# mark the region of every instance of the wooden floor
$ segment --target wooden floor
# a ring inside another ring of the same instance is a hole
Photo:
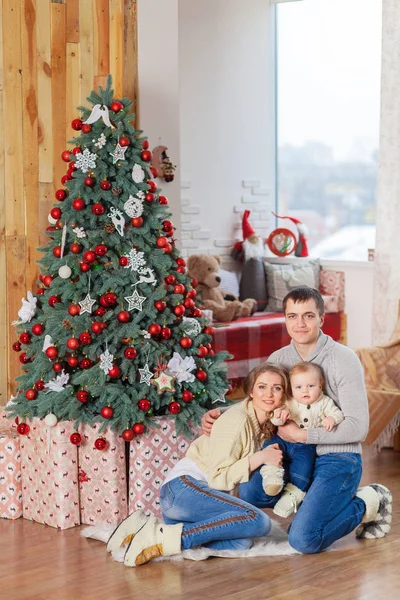
[[[271,600],[400,600],[400,454],[385,449],[376,458],[367,447],[364,454],[364,483],[378,481],[388,486],[394,494],[394,523],[391,535],[382,540],[358,541],[351,535],[337,543],[336,550],[315,555],[230,559],[214,558],[199,562],[186,561],[177,563],[166,562],[128,569],[122,564],[113,562],[101,542],[80,538],[79,528],[60,531],[21,519],[14,521],[0,519],[0,600],[157,600],[183,598],[190,600],[223,599],[257,600],[267,598]]]

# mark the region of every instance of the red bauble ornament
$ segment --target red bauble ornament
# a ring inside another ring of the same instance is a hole
[[[60,301],[59,297],[55,296],[50,296],[48,300],[48,304],[53,307],[55,304],[60,302]]]
[[[175,283],[176,279],[174,275],[171,274],[165,277],[165,283],[169,285],[173,285]]]
[[[204,333],[208,335],[211,335],[212,336],[214,332],[213,328],[209,326],[206,326],[204,329]]]
[[[75,210],[80,211],[84,209],[85,207],[85,203],[84,201],[80,196],[72,201],[72,206]]]
[[[51,346],[46,349],[45,353],[48,358],[52,360],[56,358],[58,355],[58,351],[56,347],[55,346]]]
[[[195,288],[198,286],[198,280],[196,278],[192,278],[191,283],[192,287]]]
[[[172,252],[173,246],[169,243],[168,243],[164,246],[163,251],[167,254],[168,254]]]
[[[192,311],[192,316],[198,318],[202,316],[202,311],[200,309],[196,308]]]
[[[67,192],[63,189],[60,189],[56,191],[55,195],[56,199],[60,201],[64,201],[67,196]]]
[[[151,192],[149,192],[145,194],[145,200],[150,203],[154,202],[155,198],[155,195]]]
[[[142,226],[143,224],[143,218],[141,217],[134,217],[136,218],[132,218],[131,221],[132,226],[137,228]]]
[[[167,305],[166,304],[164,301],[158,300],[159,301],[155,301],[154,304],[155,308],[160,312],[163,312],[165,309]]]
[[[194,300],[190,298],[186,298],[184,301],[184,304],[185,308],[189,309],[193,309],[195,306]]]
[[[62,212],[60,208],[59,208],[56,207],[51,209],[50,214],[52,218],[58,220],[61,218],[62,214]]]
[[[104,297],[106,302],[108,306],[112,306],[116,304],[117,300],[117,297],[115,293],[109,292],[110,293],[106,293]]]
[[[197,294],[196,290],[193,289],[187,292],[187,297],[193,299],[195,298]]]
[[[105,256],[108,250],[107,246],[104,245],[104,244],[100,244],[96,246],[94,250],[95,254],[99,256]]]
[[[188,390],[184,389],[182,393],[182,399],[184,402],[188,402],[192,401],[193,397],[194,397],[192,392]]]
[[[207,380],[208,376],[206,372],[207,371],[202,370],[198,370],[195,375],[198,380],[202,382],[204,382]]]
[[[159,203],[163,205],[168,205],[169,203],[168,199],[164,196],[163,195],[159,196]]]
[[[186,349],[191,347],[193,343],[191,339],[188,337],[182,337],[179,343],[180,343],[181,347]]]
[[[177,317],[183,316],[185,312],[185,307],[181,305],[178,305],[174,307],[173,311]]]
[[[103,451],[107,446],[107,440],[104,438],[97,438],[94,443],[94,446],[96,450]]]
[[[131,347],[129,347],[125,349],[124,354],[125,358],[129,359],[127,360],[132,360],[137,356],[137,352],[135,348]]]
[[[53,277],[50,275],[48,275],[44,277],[43,280],[44,286],[45,284],[48,288],[50,286],[53,280]]]
[[[149,191],[154,192],[156,191],[157,187],[156,183],[154,181],[150,180],[147,183],[149,190]]]
[[[69,162],[70,160],[70,154],[71,154],[69,150],[66,150],[62,152],[61,157],[64,162]]]
[[[174,227],[172,222],[168,220],[165,220],[162,225],[164,231],[169,231],[173,230],[173,226]]]
[[[37,292],[35,293],[38,295],[43,295],[45,292],[46,291],[45,288],[38,288]]]
[[[119,258],[119,265],[124,267],[128,265],[129,264],[129,260],[128,257],[124,256],[123,256]]]
[[[19,335],[19,341],[23,344],[27,344],[31,342],[31,336],[29,333],[25,332]]]
[[[92,130],[92,128],[90,124],[86,124],[86,123],[82,125],[82,129],[81,129],[84,134],[87,134],[91,132]]]
[[[173,290],[175,294],[184,294],[185,290],[185,287],[181,284],[179,283],[174,286],[174,290]]]
[[[105,308],[101,307],[98,307],[94,312],[93,314],[96,316],[102,317],[107,312]]]
[[[82,152],[81,148],[78,146],[76,147],[74,147],[72,151],[73,154],[76,155]]]
[[[116,365],[115,365],[108,371],[108,375],[112,378],[116,378],[120,377],[121,373],[121,372],[120,368]]]
[[[125,147],[130,145],[131,142],[129,138],[125,136],[124,136],[120,138],[119,143],[121,147]]]
[[[57,362],[53,364],[53,370],[56,372],[61,372],[63,370],[63,366],[62,363],[58,362]]]
[[[107,406],[104,406],[100,411],[100,413],[103,418],[110,419],[113,417],[114,411],[111,407]]]
[[[45,382],[42,380],[38,380],[37,382],[36,380],[35,386],[36,390],[41,391],[45,388]]]
[[[160,325],[156,323],[152,323],[148,328],[148,333],[150,333],[150,335],[155,336],[160,335],[162,329]]]
[[[152,154],[149,150],[145,150],[141,152],[141,156],[142,160],[146,162],[150,162],[152,158]]]
[[[139,400],[137,404],[139,409],[145,412],[146,412],[150,409],[151,405],[150,401],[146,398],[143,398]]]
[[[182,266],[186,266],[186,262],[183,258],[179,257],[176,260],[176,262],[177,264]]]
[[[31,360],[30,358],[27,358],[27,356],[26,352],[22,352],[19,357],[19,362],[20,360],[21,364],[26,364],[32,361]]]
[[[71,316],[75,316],[79,314],[80,314],[80,306],[75,304],[73,304],[68,308],[68,312]]]
[[[91,360],[87,358],[85,358],[81,360],[79,364],[82,369],[86,370],[92,367],[92,363],[93,364]]]
[[[80,345],[80,341],[76,338],[74,337],[67,339],[66,346],[71,350],[76,350],[78,349]]]
[[[17,432],[21,435],[28,435],[30,431],[30,426],[26,423],[20,423],[17,427]]]
[[[142,148],[143,150],[147,150],[149,147],[149,141],[147,140],[143,140],[142,144]]]
[[[75,242],[70,245],[70,251],[75,254],[79,254],[82,250],[82,246],[79,243]]]
[[[92,338],[89,332],[88,333],[87,331],[80,334],[79,339],[82,344],[87,345],[91,343],[92,342]]]
[[[89,187],[93,187],[95,183],[95,179],[93,177],[87,176],[84,180],[84,185],[85,185]]]
[[[89,263],[83,262],[81,262],[80,265],[80,270],[83,272],[88,272],[90,269],[91,268]]]
[[[105,191],[109,190],[111,187],[111,182],[107,180],[103,180],[100,184],[101,189]]]
[[[16,352],[20,352],[21,350],[21,345],[19,341],[12,343],[12,349]]]
[[[160,236],[156,241],[156,245],[160,248],[162,248],[168,244],[168,241],[166,237],[164,236]]]
[[[82,129],[82,123],[81,119],[75,119],[71,122],[71,126],[74,130],[78,131]]]
[[[92,211],[95,215],[99,216],[104,214],[105,210],[104,206],[100,203],[95,203],[92,207]]]
[[[69,164],[69,169],[72,173],[76,171],[77,169],[77,168],[74,161],[71,161]]]
[[[70,437],[70,442],[74,445],[80,445],[82,441],[82,438],[80,434],[76,432],[74,433],[72,433]]]
[[[164,339],[170,339],[172,333],[171,329],[167,327],[163,327],[161,331],[161,337]]]
[[[64,175],[61,179],[61,181],[62,185],[64,185],[72,178],[68,175]]]
[[[77,398],[80,402],[85,403],[89,400],[89,392],[85,390],[79,390],[76,395]]]
[[[208,354],[208,349],[204,346],[199,346],[197,351],[197,355],[201,358],[205,358]]]
[[[27,399],[28,400],[33,400],[37,398],[38,394],[36,389],[28,389],[25,394],[25,396]]]
[[[158,174],[158,169],[155,167],[151,166],[150,169],[151,173],[154,178],[157,178],[159,173]]]
[[[57,258],[60,258],[61,256],[61,246],[55,246],[52,251],[53,256]]]
[[[130,316],[129,312],[125,311],[122,311],[118,313],[117,318],[121,323],[126,323],[130,321]]]
[[[88,251],[86,251],[83,256],[85,262],[90,263],[96,260],[96,256],[94,252],[90,250]]]
[[[112,101],[114,102],[110,105],[110,109],[114,112],[118,112],[124,108],[124,105],[119,101]]]
[[[135,435],[140,435],[144,433],[145,429],[145,428],[144,424],[140,423],[137,423],[133,425],[133,428],[132,428]]]
[[[121,436],[125,441],[129,442],[133,440],[134,438],[134,433],[132,429],[127,429],[122,432]]]
[[[99,299],[99,301],[100,305],[104,308],[108,308],[109,306],[105,299],[105,296],[101,296]]]
[[[93,324],[92,322],[91,328],[92,332],[96,334],[96,335],[100,334],[103,330],[104,323],[102,322],[94,322]]]
[[[67,360],[68,363],[71,368],[75,368],[77,367],[79,363],[78,358],[74,356],[69,356]]]
[[[181,407],[179,403],[175,402],[171,402],[168,406],[168,411],[172,414],[177,414],[181,411]]]

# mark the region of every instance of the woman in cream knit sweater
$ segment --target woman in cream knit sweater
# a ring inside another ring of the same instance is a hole
[[[267,535],[271,526],[269,517],[259,509],[231,494],[239,484],[247,482],[251,473],[264,464],[273,464],[280,468],[282,461],[282,453],[277,444],[261,449],[264,442],[271,437],[274,427],[270,421],[271,414],[287,399],[288,381],[284,371],[265,362],[252,371],[244,382],[244,389],[248,397],[246,401],[239,403],[223,414],[214,426],[210,437],[202,435],[191,444],[186,455],[169,474],[160,491],[160,501],[164,524],[153,517],[147,518],[141,510],[133,513],[119,525],[108,542],[107,549],[112,551],[122,546],[127,546],[124,562],[126,566],[139,566],[159,556],[179,553],[183,550],[202,545],[216,549],[247,549],[251,547],[252,538]]]

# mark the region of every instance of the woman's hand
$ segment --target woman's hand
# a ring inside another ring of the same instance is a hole
[[[282,464],[283,454],[278,443],[266,447],[262,450],[255,453],[249,459],[249,464],[251,472],[255,470],[262,465],[267,464],[274,465],[281,468]]]
[[[278,427],[278,435],[286,441],[293,443],[305,443],[307,439],[307,432],[305,429],[301,429],[292,421],[290,421],[284,425]]]
[[[208,411],[204,414],[201,421],[202,431],[203,434],[209,436],[211,432],[213,424],[214,424],[221,414],[221,410],[217,408]]]

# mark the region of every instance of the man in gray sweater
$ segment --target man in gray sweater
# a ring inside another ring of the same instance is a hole
[[[307,287],[300,287],[292,290],[284,299],[283,306],[287,330],[292,340],[289,345],[273,353],[268,360],[288,370],[300,361],[312,362],[321,366],[325,377],[325,393],[334,400],[345,416],[345,420],[330,431],[320,428],[310,429],[300,428],[292,421],[278,428],[278,435],[286,441],[317,445],[317,455],[312,483],[290,527],[289,542],[294,548],[303,553],[319,552],[355,529],[358,538],[376,538],[386,536],[391,527],[392,497],[390,491],[380,484],[372,484],[357,491],[362,476],[361,443],[367,435],[369,423],[368,406],[362,367],[355,353],[350,349],[334,341],[320,330],[324,319],[324,302],[318,291]],[[280,496],[267,496],[263,490],[260,472],[255,470],[247,483],[241,485],[239,491],[241,498],[259,507],[274,507]],[[203,415],[203,433],[209,433],[213,423],[220,413],[218,408]]]

